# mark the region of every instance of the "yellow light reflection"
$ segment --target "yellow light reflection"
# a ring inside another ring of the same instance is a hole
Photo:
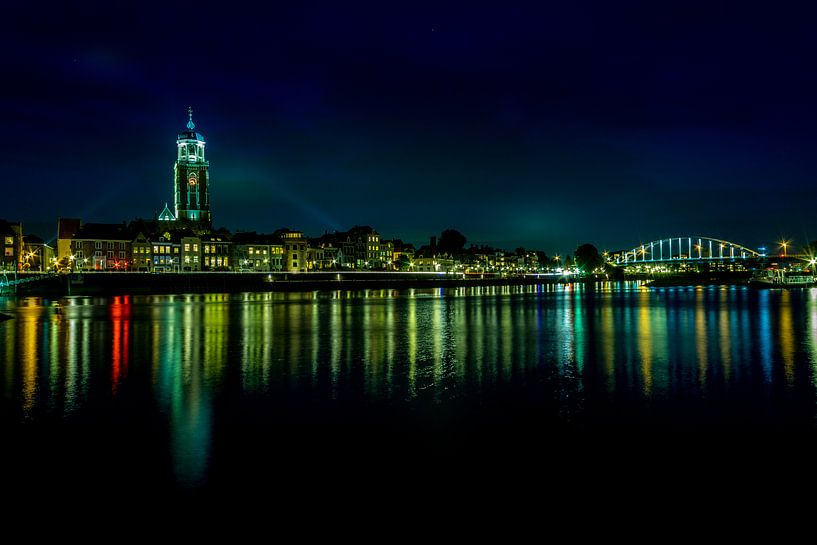
[[[732,371],[732,337],[730,329],[730,306],[735,303],[731,301],[729,291],[723,289],[719,303],[718,323],[719,329],[719,339],[724,378],[727,382],[730,380]]]
[[[652,293],[648,291],[639,291],[639,298],[638,321],[638,346],[641,362],[641,373],[643,384],[643,392],[646,397],[650,397],[653,392],[653,346],[651,316],[649,302]]]
[[[784,374],[787,382],[792,385],[794,378],[794,340],[792,320],[791,292],[788,290],[783,290],[781,294],[779,310],[780,314],[779,327],[780,346],[781,356],[783,362]]]
[[[698,365],[698,380],[699,384],[702,389],[706,386],[708,370],[708,350],[709,342],[706,324],[706,313],[704,301],[704,290],[700,288],[696,290],[694,319],[696,352]]]

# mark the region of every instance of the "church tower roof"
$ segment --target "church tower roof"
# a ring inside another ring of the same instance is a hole
[[[166,202],[163,211],[159,214],[158,219],[160,221],[175,221],[176,219],[173,213],[169,209],[169,208]]]
[[[179,141],[184,140],[191,140],[204,141],[204,136],[200,133],[195,131],[195,124],[192,119],[192,107],[188,107],[188,114],[189,118],[188,122],[186,126],[186,130],[179,133],[178,138]]]

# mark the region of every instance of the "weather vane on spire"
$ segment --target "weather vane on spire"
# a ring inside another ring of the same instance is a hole
[[[192,120],[192,106],[189,106],[188,109],[189,120],[187,124],[187,129],[192,130],[196,127]]]

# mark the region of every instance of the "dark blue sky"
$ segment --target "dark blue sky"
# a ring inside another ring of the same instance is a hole
[[[449,226],[461,230],[472,242],[564,252],[587,240],[609,250],[669,235],[702,234],[758,246],[784,236],[803,242],[817,237],[815,173],[817,97],[815,12],[771,3],[752,9],[745,4],[580,2],[380,2],[271,2],[265,7],[236,3],[126,4],[58,4],[17,3],[3,8],[0,155],[0,218],[20,220],[49,238],[58,215],[110,222],[151,215],[171,199],[175,138],[186,122],[185,108],[192,104],[197,127],[208,140],[215,225],[235,229],[269,231],[285,225],[312,234],[368,223],[385,235],[419,242]]]

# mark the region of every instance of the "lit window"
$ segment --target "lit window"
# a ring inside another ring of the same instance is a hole
[[[7,236],[5,238],[5,244],[8,245],[13,245],[14,243],[13,237]]]
[[[154,245],[153,248],[153,253],[159,253],[158,245]]]
[[[198,244],[193,244],[193,252],[198,252]]]
[[[188,243],[187,242],[184,246],[184,250],[186,253],[190,251],[190,244]]]

